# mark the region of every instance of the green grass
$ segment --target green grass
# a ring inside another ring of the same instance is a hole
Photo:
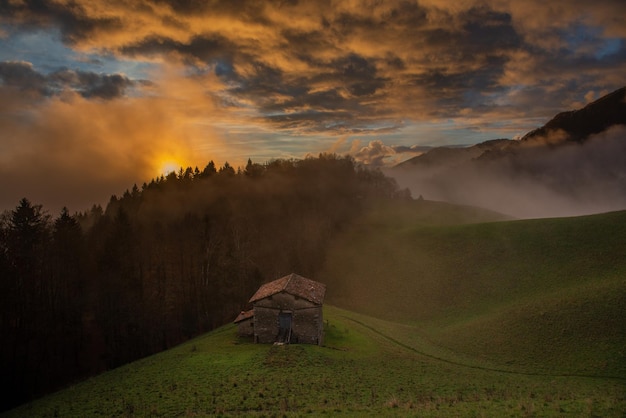
[[[328,284],[327,301],[336,307],[325,305],[326,347],[303,345],[279,346],[257,345],[236,337],[235,327],[229,325],[172,349],[111,371],[4,414],[8,417],[175,416],[414,416],[425,417],[458,416],[494,417],[509,416],[582,416],[623,417],[626,406],[626,212],[576,218],[506,221],[497,213],[420,200],[392,207],[380,205],[345,230],[332,246],[321,278]]]
[[[379,209],[375,222],[367,220],[344,232],[331,249],[323,275],[328,285],[328,300],[337,306],[413,326],[426,338],[442,346],[473,358],[491,362],[499,367],[524,372],[613,376],[626,378],[626,280],[626,211],[585,217],[499,222],[453,225],[442,223],[434,225],[422,222],[420,209],[416,207],[414,221],[398,223]]]
[[[616,379],[519,374],[494,370],[432,344],[417,335],[412,327],[369,317],[329,306],[325,310],[326,324],[326,346],[293,345],[289,346],[256,345],[236,337],[235,327],[229,325],[170,350],[103,374],[7,413],[6,417],[21,416],[230,416],[234,415],[253,416],[454,416],[620,416],[626,407],[623,380]]]

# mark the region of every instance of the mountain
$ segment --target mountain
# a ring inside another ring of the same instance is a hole
[[[408,187],[414,196],[421,195],[428,199],[483,207],[517,217],[545,217],[582,215],[626,208],[626,86],[609,94],[578,110],[559,113],[543,126],[528,133],[520,140],[497,139],[464,148],[437,148],[402,163],[385,172],[397,180],[401,187]]]
[[[458,164],[473,159],[478,158],[487,152],[501,150],[513,145],[514,141],[507,139],[496,139],[487,141],[468,147],[440,147],[434,148],[426,153],[410,159],[399,164],[395,167],[402,168],[407,168],[413,166],[422,166],[435,167],[444,164]]]
[[[578,110],[562,112],[558,114],[543,126],[530,132],[522,137],[522,141],[528,142],[549,136],[552,134],[560,131],[565,133],[565,140],[575,142],[584,142],[590,136],[604,131],[614,125],[626,125],[626,87],[623,87],[587,105],[583,108]]]

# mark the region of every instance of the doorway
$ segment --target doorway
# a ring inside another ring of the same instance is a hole
[[[277,341],[283,343],[290,343],[292,331],[292,326],[293,316],[292,312],[287,311],[279,313],[279,330],[278,334]]]

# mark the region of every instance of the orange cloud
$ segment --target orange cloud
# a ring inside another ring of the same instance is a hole
[[[1,205],[10,207],[24,194],[36,202],[39,195],[59,209],[62,204],[75,205],[88,199],[98,203],[112,193],[120,193],[134,183],[141,183],[159,175],[159,167],[166,155],[186,166],[203,165],[211,158],[212,149],[223,155],[225,146],[214,129],[206,124],[207,115],[219,119],[219,114],[211,96],[206,94],[201,87],[211,83],[204,78],[200,84],[189,78],[174,77],[173,70],[161,76],[161,84],[152,85],[141,95],[113,100],[91,100],[68,91],[58,96],[28,101],[11,88],[0,88],[3,106],[13,111],[12,117],[7,117],[5,112],[0,113],[2,157],[0,161],[0,173],[20,173],[20,185],[3,175],[0,187],[3,191]],[[204,150],[199,151],[196,144],[201,138]],[[73,206],[74,211],[85,208]]]
[[[77,0],[70,7],[64,2],[56,2],[54,6],[11,9],[16,19],[55,22],[62,28],[65,38],[76,49],[111,53],[126,57],[165,63],[174,57],[187,65],[206,70],[222,65],[229,67],[221,76],[228,87],[214,92],[240,107],[256,109],[257,116],[272,115],[267,121],[272,128],[282,127],[300,135],[315,131],[334,131],[339,134],[352,129],[361,130],[377,121],[389,125],[390,120],[432,120],[463,116],[463,108],[496,105],[485,95],[472,94],[479,102],[467,101],[467,91],[506,94],[506,90],[520,85],[557,84],[554,89],[566,90],[565,83],[579,83],[582,71],[603,89],[619,87],[621,72],[609,71],[599,62],[576,58],[594,43],[579,46],[574,54],[558,56],[568,41],[564,34],[574,26],[584,24],[602,29],[598,37],[626,35],[620,18],[625,7],[608,0],[599,0],[590,6],[585,1],[521,2],[502,0],[466,0],[460,1],[426,0],[418,2],[337,1],[277,4],[251,1],[233,3],[226,1],[185,3],[169,1],[134,3]],[[320,112],[332,120],[322,125],[318,116]],[[296,115],[297,124],[292,117],[277,117],[279,113]],[[586,87],[577,92],[579,99],[590,89]],[[249,123],[261,122],[262,117],[253,119]],[[553,103],[552,112],[562,103]]]

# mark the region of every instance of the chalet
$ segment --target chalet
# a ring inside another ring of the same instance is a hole
[[[324,284],[305,278],[296,274],[291,274],[262,285],[249,301],[253,305],[252,314],[244,312],[237,317],[236,321],[241,332],[249,331],[249,325],[240,325],[251,318],[253,331],[254,341],[258,343],[304,343],[321,345],[323,341],[323,322],[322,307],[326,289]],[[251,315],[247,320],[246,315]]]

